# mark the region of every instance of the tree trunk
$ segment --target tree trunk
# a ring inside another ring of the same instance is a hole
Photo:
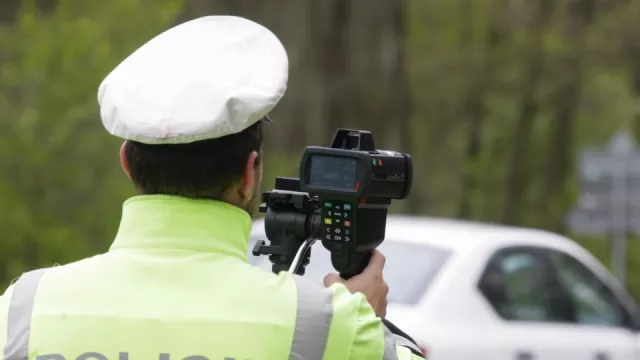
[[[635,2],[626,1],[626,10],[632,13],[634,15],[629,18],[636,20],[631,24],[626,25],[628,30],[624,33],[624,37],[620,41],[623,46],[622,53],[626,58],[630,72],[632,90],[636,96],[640,96],[640,26],[638,26],[637,20],[640,15],[640,3]],[[632,120],[633,130],[636,138],[640,140],[640,113],[637,113]]]
[[[325,143],[329,144],[337,128],[341,127],[346,121],[346,109],[345,104],[349,102],[348,85],[349,78],[348,59],[348,38],[350,18],[350,0],[327,0],[325,1],[311,1],[308,10],[310,33],[310,40],[313,45],[310,50],[314,54],[310,57],[314,60],[314,69],[317,75],[316,79],[321,85],[319,94],[321,98],[319,111],[323,114],[320,118],[325,125],[323,138]]]
[[[400,146],[398,150],[406,153],[410,153],[414,150],[413,113],[413,103],[411,90],[407,75],[406,42],[406,22],[407,0],[394,0],[392,11],[391,10],[393,26],[393,42],[398,46],[395,46],[395,60],[390,71],[390,75],[392,82],[389,87],[394,90],[390,95],[391,110],[395,117],[398,121]],[[421,188],[418,178],[416,184],[405,203],[405,208],[408,213],[419,213],[422,207]],[[420,166],[418,163],[413,166]]]
[[[545,59],[543,44],[543,38],[554,10],[555,0],[550,0],[538,0],[537,14],[534,25],[532,42],[531,46],[533,53],[530,59],[524,87],[524,93],[521,100],[521,108],[513,140],[513,150],[511,157],[506,188],[506,195],[501,221],[506,224],[515,224],[519,218],[521,205],[519,200],[525,196],[526,184],[528,180],[527,163],[533,122],[538,112],[538,104],[536,97],[538,85],[544,73]]]
[[[461,182],[460,202],[458,210],[457,217],[465,219],[473,217],[472,198],[477,191],[478,183],[477,163],[482,152],[482,132],[485,115],[485,98],[491,87],[491,82],[494,75],[495,60],[491,56],[496,48],[504,41],[504,32],[500,25],[502,14],[499,10],[503,5],[503,1],[495,1],[495,14],[488,34],[485,40],[485,46],[480,66],[476,68],[470,79],[470,84],[466,99],[462,104],[465,111],[464,116],[468,124],[465,158],[466,165],[463,171]],[[469,20],[465,29],[466,46],[472,46],[473,29]]]
[[[560,82],[551,96],[554,115],[553,125],[550,130],[551,141],[545,174],[547,174],[538,208],[542,218],[540,223],[543,227],[556,232],[564,232],[564,214],[565,209],[559,198],[564,193],[566,180],[570,174],[573,162],[573,132],[581,96],[584,61],[584,48],[586,44],[586,31],[593,21],[595,0],[582,0],[576,2],[570,13],[571,17],[567,23],[566,36],[569,44],[573,44],[574,48],[571,48],[562,61]]]

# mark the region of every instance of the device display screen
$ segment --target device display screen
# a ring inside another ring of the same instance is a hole
[[[354,190],[356,182],[356,167],[357,161],[353,158],[328,156],[324,155],[312,155],[311,160],[309,179],[309,185],[320,187],[327,187]]]

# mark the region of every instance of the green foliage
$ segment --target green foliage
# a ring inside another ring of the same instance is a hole
[[[333,75],[331,82],[323,81],[328,70],[319,71],[318,57],[326,51],[339,58],[332,46],[339,38],[319,41],[306,28],[312,23],[331,24],[330,11],[309,11],[310,3],[293,0],[284,8],[223,1],[199,2],[171,0],[115,0],[107,1],[60,0],[53,11],[43,12],[25,0],[13,23],[0,26],[0,228],[3,235],[0,257],[0,283],[5,283],[27,269],[75,260],[106,250],[117,230],[122,201],[134,192],[118,166],[119,141],[107,135],[100,123],[96,95],[100,80],[135,48],[181,19],[217,13],[239,13],[268,25],[282,39],[291,56],[290,91],[276,110],[277,125],[268,129],[263,189],[272,189],[274,176],[295,176],[303,144],[326,144],[324,122],[335,127],[337,119],[325,119],[324,98],[330,98],[333,90],[359,83],[355,102],[362,106],[339,119],[341,125],[375,127],[376,143],[383,148],[397,145],[400,131],[407,131],[416,170],[411,200],[422,214],[476,219],[564,231],[558,222],[576,200],[575,155],[582,146],[604,145],[614,130],[638,127],[640,80],[640,53],[633,44],[638,44],[637,0],[603,9],[591,20],[557,2],[549,20],[536,18],[538,2],[494,0],[408,0],[404,15],[405,37],[395,37],[396,26],[388,26],[393,14],[374,13],[375,6],[359,5],[347,26],[353,35],[331,34],[353,38],[346,48],[354,50],[344,56],[352,62],[343,80]],[[396,122],[403,117],[384,108],[398,99],[387,99],[388,78],[380,74],[397,74],[406,71],[413,104],[411,129],[404,129]],[[640,299],[640,278],[633,276],[640,268],[640,242],[631,240],[629,250],[629,288]],[[607,265],[609,261],[608,241],[604,239],[577,239]],[[393,212],[407,212],[409,202],[395,202]],[[381,125],[368,118],[385,110],[385,120]],[[404,59],[397,73],[389,70],[391,60]],[[531,125],[524,134],[518,132],[530,114]],[[391,56],[405,45],[405,58]],[[524,149],[520,157],[513,157],[518,144]],[[382,41],[381,48],[364,47]],[[370,23],[383,30],[369,31]],[[554,140],[561,133],[566,141]],[[479,142],[473,150],[474,134]],[[461,210],[469,199],[466,214]],[[522,185],[512,183],[522,177]],[[568,163],[557,162],[567,156]],[[471,125],[480,120],[477,130]]]
[[[456,204],[462,201],[461,196],[471,199],[471,218],[501,223],[505,211],[506,191],[517,167],[525,174],[525,186],[519,190],[513,211],[520,213],[514,225],[541,227],[562,232],[549,218],[561,218],[568,209],[574,206],[578,191],[574,171],[577,152],[582,146],[604,146],[616,129],[629,129],[638,114],[638,89],[633,88],[632,68],[626,66],[625,59],[632,44],[627,33],[637,32],[637,25],[631,23],[629,12],[637,15],[638,2],[599,12],[596,18],[581,28],[569,27],[580,15],[560,11],[559,6],[548,26],[542,28],[540,75],[535,78],[533,97],[535,104],[532,126],[522,139],[516,132],[523,110],[528,79],[536,49],[536,21],[531,10],[533,2],[509,3],[498,0],[467,3],[452,1],[428,2],[413,0],[408,11],[409,47],[408,71],[417,102],[414,118],[419,124],[424,141],[421,147],[414,149],[414,157],[429,165],[425,185],[420,191],[426,193],[425,212],[445,216],[457,216]],[[555,98],[569,91],[557,92],[576,63],[568,63],[567,58],[579,55],[579,100],[574,118],[570,119],[571,128],[563,148],[553,149],[553,137],[561,120],[557,111],[565,101],[554,102]],[[465,101],[477,96],[483,105],[480,150],[475,158],[467,158],[467,144],[470,124]],[[640,260],[637,241],[631,239],[629,247],[629,288],[640,299],[640,279],[634,275]],[[550,167],[559,149],[570,155],[569,172],[554,181],[551,196],[546,183],[556,170]],[[605,239],[577,239],[605,263],[609,265],[609,241]],[[460,159],[476,184],[467,193],[461,193]],[[516,164],[511,163],[515,144],[525,140],[527,144],[524,158]],[[489,28],[500,35],[500,40],[493,43],[488,41]],[[474,79],[487,73],[479,90],[474,88]],[[464,36],[470,26],[474,36]],[[472,6],[486,11],[471,11]]]
[[[26,1],[12,26],[1,29],[0,45],[2,61],[0,73],[0,167],[2,174],[0,181],[0,226],[3,236],[0,258],[0,282],[6,283],[13,277],[30,268],[68,262],[106,250],[117,229],[121,202],[133,192],[119,169],[118,154],[119,142],[105,134],[99,119],[96,96],[98,83],[113,67],[139,45],[174,21],[179,10],[179,2],[118,0],[105,2],[61,1],[59,7],[51,14],[42,15]],[[140,13],[147,15],[145,21],[137,22]]]

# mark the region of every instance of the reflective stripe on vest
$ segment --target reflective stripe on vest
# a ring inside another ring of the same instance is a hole
[[[7,335],[6,344],[4,350],[4,360],[29,360],[28,353],[31,324],[31,318],[33,311],[37,287],[47,268],[24,273],[15,283],[8,311]]]
[[[333,292],[299,276],[294,276],[298,293],[298,308],[293,343],[289,360],[322,360],[328,339],[333,312]],[[383,324],[384,331],[384,352],[382,360],[398,360],[396,345],[411,347],[413,344],[401,337],[392,334]],[[409,346],[405,344],[395,344],[398,339],[404,340]]]
[[[385,347],[384,351],[383,360],[398,360],[396,349],[396,338],[394,334],[392,334],[390,330],[383,324],[384,329],[385,343]]]
[[[417,346],[407,339],[401,336],[392,333],[387,327],[383,325],[385,332],[385,347],[384,360],[389,359],[397,360],[397,354],[395,348],[397,346],[409,348],[414,354],[422,354],[422,352]]]
[[[329,335],[333,313],[333,292],[329,289],[322,288],[306,279],[298,276],[293,276],[297,290],[297,310],[295,327],[289,360],[322,360]],[[48,268],[44,268],[25,273],[15,282],[13,291],[8,310],[7,336],[3,360],[29,360],[29,343],[31,328],[31,319],[33,312],[37,288],[41,279]],[[395,348],[396,343],[392,334],[385,328],[385,348],[383,360],[398,360]]]
[[[297,302],[297,312],[295,328],[289,360],[322,360],[323,358],[329,334],[333,312],[333,292],[329,289],[323,288],[312,282],[299,276],[294,275],[293,278],[296,284],[298,297]]]

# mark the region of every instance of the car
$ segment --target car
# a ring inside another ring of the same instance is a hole
[[[636,302],[602,264],[580,245],[566,237],[545,231],[458,220],[394,215],[388,217],[385,240],[379,248],[387,258],[384,275],[390,288],[387,318],[414,338],[430,360],[623,360],[640,359],[640,318]],[[318,242],[312,249],[311,263],[307,266],[305,276],[320,283],[327,273],[333,272],[328,251]],[[253,227],[249,252],[257,240],[265,239],[263,220],[256,220]],[[250,254],[252,263],[266,271],[272,270],[267,256],[255,257]]]

